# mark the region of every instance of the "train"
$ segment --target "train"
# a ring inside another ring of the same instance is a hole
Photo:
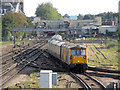
[[[70,70],[78,72],[82,72],[84,73],[87,69],[88,63],[87,48],[85,45],[83,45],[67,42],[69,41],[65,41],[63,40],[61,35],[54,35],[49,41],[48,39],[48,44],[47,49],[50,54],[56,58],[57,58],[67,65],[68,66]]]

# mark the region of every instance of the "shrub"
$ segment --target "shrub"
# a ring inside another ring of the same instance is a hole
[[[119,52],[120,52],[120,48],[116,51]]]
[[[117,45],[115,44],[111,43],[113,44],[109,44],[107,47],[108,49],[113,47]]]

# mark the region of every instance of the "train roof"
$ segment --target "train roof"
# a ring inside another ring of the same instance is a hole
[[[70,43],[67,41],[58,40],[52,39],[54,40],[50,40],[49,43],[59,46],[60,46],[66,43]]]
[[[78,44],[71,43],[67,41],[63,41],[62,38],[62,36],[60,35],[55,35],[47,42],[58,46],[62,46],[61,45],[64,47],[69,48],[86,48],[86,46]]]
[[[66,44],[65,44],[62,46],[69,48],[86,48],[86,46],[78,44],[70,43]]]
[[[69,48],[86,48],[86,46],[78,44],[71,43],[67,41],[63,41],[57,40],[53,39],[55,40],[50,40],[49,43],[59,46],[63,45],[62,46],[64,47]]]
[[[61,35],[55,35],[50,39],[53,40],[54,39],[59,40],[63,40]]]

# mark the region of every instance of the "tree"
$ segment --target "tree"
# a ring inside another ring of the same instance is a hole
[[[31,20],[23,15],[24,14],[18,13],[9,12],[7,13],[3,16],[2,17],[2,27],[3,25],[2,32],[2,40],[7,41],[11,39],[12,35],[13,28],[14,26],[17,27],[24,27],[24,23],[26,23],[27,27],[30,26],[32,26],[31,21]],[[16,32],[16,35],[19,39],[21,35],[22,37],[24,34],[24,32]]]
[[[83,19],[86,20],[90,19],[94,19],[95,17],[95,16],[90,14],[86,14]]]
[[[83,18],[83,17],[80,13],[77,17],[78,20],[82,20]]]
[[[120,14],[117,13],[109,12],[106,12],[98,14],[95,16],[101,16],[102,17],[102,21],[108,21],[115,20],[115,18]]]
[[[12,33],[12,28],[14,24],[15,26],[15,22],[13,18],[14,18],[12,13],[9,12],[3,16],[2,17],[2,28],[3,26],[2,31],[2,39],[6,41],[8,40]]]
[[[43,3],[38,6],[35,14],[36,14],[37,17],[41,17],[41,19],[46,20],[55,20],[62,19],[62,18],[61,14],[59,14],[56,8],[54,8],[52,4],[48,2],[48,3],[43,4],[45,3]]]

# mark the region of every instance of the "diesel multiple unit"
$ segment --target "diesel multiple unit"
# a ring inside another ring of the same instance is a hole
[[[65,41],[62,40],[62,36],[58,35],[54,35],[48,42],[48,46],[47,48],[49,53],[63,62],[70,67],[70,69],[77,71],[84,72],[85,72],[85,71],[87,68],[88,59],[87,54],[87,50],[86,46],[72,43]]]

